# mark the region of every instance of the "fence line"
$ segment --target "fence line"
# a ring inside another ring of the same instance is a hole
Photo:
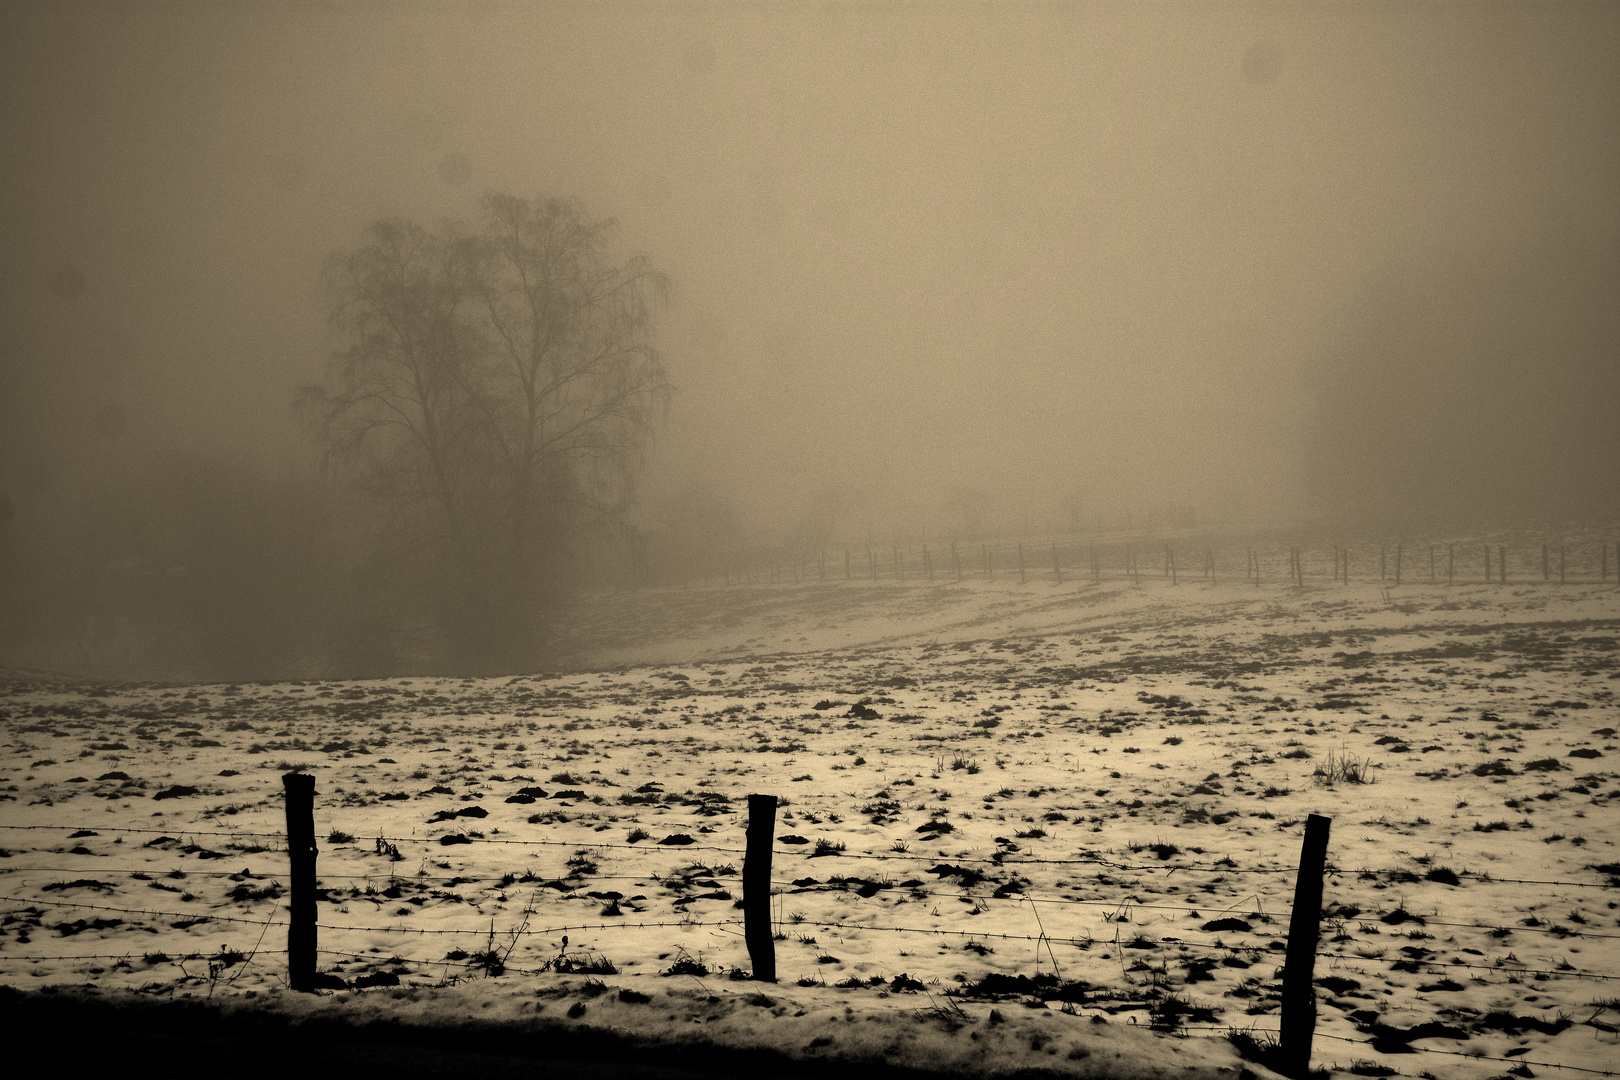
[[[777,551],[735,554],[710,562],[708,572],[663,574],[665,586],[717,580],[726,585],[876,581],[927,583],[1016,576],[1022,584],[1034,577],[1062,585],[1066,569],[1071,581],[1098,585],[1108,582],[1140,583],[1144,574],[1170,583],[1236,581],[1257,585],[1268,581],[1303,588],[1309,579],[1336,583],[1429,584],[1602,584],[1610,580],[1612,552],[1616,585],[1620,588],[1620,544],[1604,540],[1493,543],[1478,539],[1468,541],[1319,543],[1313,547],[1274,541],[1261,543],[1191,537],[1178,542],[1143,538],[1101,540],[1076,533],[1055,540],[1046,536],[1052,556],[1050,570],[1041,570],[1024,559],[1024,539],[961,541],[979,548],[978,559],[960,559],[956,541],[947,540],[951,569],[937,571],[928,542],[848,545],[844,550],[844,572],[828,574],[825,549],[802,558]],[[1218,558],[1243,558],[1242,573]],[[800,570],[807,562],[818,569],[813,576]],[[891,556],[877,557],[879,548],[888,548]]]
[[[38,917],[41,908],[66,908],[145,916],[150,918],[175,920],[172,924],[177,930],[213,923],[228,923],[261,928],[260,945],[269,928],[285,926],[289,929],[289,948],[285,950],[264,950],[257,947],[244,959],[249,960],[262,952],[268,955],[287,955],[290,970],[296,971],[296,964],[304,964],[310,976],[314,974],[314,955],[347,956],[369,961],[378,960],[374,954],[348,952],[341,950],[315,948],[314,929],[317,924],[330,931],[347,933],[392,935],[441,936],[478,939],[487,936],[494,940],[496,936],[492,922],[488,930],[481,927],[447,927],[439,926],[418,928],[398,925],[361,926],[318,921],[314,900],[318,895],[332,903],[343,903],[351,900],[372,898],[376,894],[362,895],[356,889],[351,896],[327,896],[321,888],[322,881],[366,881],[385,880],[396,883],[424,886],[430,883],[448,882],[452,885],[482,885],[485,890],[507,888],[516,884],[534,884],[536,894],[542,888],[552,887],[558,890],[558,902],[582,899],[580,893],[592,882],[623,881],[667,882],[685,880],[693,869],[710,875],[714,872],[700,863],[693,862],[684,876],[679,871],[665,870],[662,877],[657,870],[645,874],[603,875],[592,872],[585,874],[569,874],[547,881],[527,870],[522,878],[510,873],[500,875],[490,874],[473,877],[458,875],[397,874],[393,872],[369,874],[335,874],[315,876],[312,854],[302,883],[294,874],[292,905],[296,917],[290,921],[276,919],[262,920],[214,913],[167,911],[131,908],[83,901],[38,898],[33,899],[10,895],[0,896],[0,900],[24,906],[19,910]],[[885,880],[883,885],[902,890],[896,897],[907,899],[939,899],[945,897],[983,901],[989,899],[1011,900],[1020,904],[1027,902],[1034,906],[1040,904],[1059,904],[1085,908],[1111,909],[1122,918],[1110,918],[1104,911],[1103,920],[1115,926],[1113,939],[1099,939],[1089,935],[1082,937],[1049,935],[1042,926],[1037,933],[1020,934],[1002,931],[985,931],[937,927],[928,928],[913,926],[868,924],[837,919],[827,920],[809,919],[809,925],[826,930],[863,933],[887,933],[932,935],[937,938],[951,938],[986,941],[1017,941],[1034,943],[1038,952],[1043,945],[1050,951],[1053,945],[1068,945],[1084,950],[1099,946],[1117,951],[1122,967],[1128,952],[1141,950],[1145,956],[1147,952],[1171,948],[1182,953],[1190,949],[1222,953],[1228,956],[1258,958],[1265,955],[1277,955],[1289,969],[1294,966],[1294,952],[1300,947],[1291,928],[1288,949],[1282,949],[1280,935],[1268,933],[1255,933],[1252,928],[1240,932],[1250,936],[1237,943],[1229,943],[1218,937],[1213,940],[1191,940],[1175,935],[1149,936],[1133,926],[1131,938],[1125,938],[1121,931],[1123,915],[1134,908],[1152,911],[1178,912],[1184,915],[1191,915],[1198,910],[1197,898],[1188,897],[1186,904],[1142,903],[1132,897],[1116,900],[1098,898],[1038,896],[1024,887],[1008,893],[975,896],[972,891],[974,882],[970,880],[963,884],[960,891],[921,888],[921,883],[903,886]],[[1221,879],[1228,875],[1259,874],[1275,875],[1286,874],[1288,868],[1239,867],[1220,863],[1179,864],[1163,860],[1148,864],[1129,863],[1088,854],[1066,858],[1018,857],[999,852],[990,857],[966,856],[952,856],[942,851],[937,854],[903,851],[891,851],[887,853],[855,852],[827,849],[811,850],[808,844],[781,850],[780,855],[796,855],[803,859],[822,858],[870,860],[903,865],[914,865],[936,864],[932,869],[940,871],[946,867],[957,869],[959,864],[969,866],[992,866],[1015,872],[1022,865],[1077,866],[1096,866],[1108,871],[1128,873],[1152,873],[1163,872],[1167,877],[1178,872],[1195,873]],[[573,931],[593,931],[665,928],[692,929],[710,929],[730,934],[738,934],[737,927],[743,928],[743,936],[750,939],[750,954],[756,974],[763,970],[774,971],[774,941],[769,944],[769,969],[765,968],[751,938],[760,910],[758,906],[746,909],[743,919],[692,919],[636,921],[619,918],[609,921],[565,923],[561,925],[539,928],[528,926],[529,919],[535,912],[533,896],[523,907],[523,925],[499,932],[499,938],[510,943],[500,961],[501,970],[522,974],[537,974],[547,970],[555,970],[549,963],[538,969],[509,967],[505,962],[521,940],[533,941]],[[385,837],[378,836],[378,853],[385,853],[385,844],[391,850],[395,861],[399,861],[397,844],[407,842],[425,846],[442,846],[447,843],[478,842],[523,847],[540,847],[547,846],[571,848],[582,854],[598,850],[633,851],[648,855],[667,854],[673,859],[680,860],[687,857],[687,853],[709,852],[756,857],[758,853],[749,849],[707,844],[639,844],[612,842],[599,843],[551,840],[529,840],[474,836],[464,833],[447,833],[436,838],[420,837],[402,838],[398,841],[388,841]],[[1513,961],[1499,960],[1494,964],[1449,963],[1432,960],[1397,959],[1390,962],[1394,969],[1442,976],[1459,971],[1474,973],[1492,973],[1513,983],[1522,977],[1542,979],[1563,977],[1604,981],[1620,981],[1620,975],[1581,970],[1571,965],[1560,967],[1527,967],[1514,956]],[[125,868],[30,866],[9,868],[14,872],[23,872],[41,874],[113,874],[134,875],[144,878],[152,874],[179,878],[193,874],[208,879],[229,878],[244,880],[272,881],[279,887],[280,883],[273,875],[253,874],[246,870],[234,873],[226,870],[167,871],[156,868],[133,869]],[[1486,924],[1451,921],[1406,913],[1414,923],[1420,926],[1444,927],[1482,931],[1494,936],[1504,931],[1511,933],[1536,933],[1564,938],[1586,937],[1611,940],[1620,939],[1620,935],[1582,928],[1578,929],[1554,925],[1504,927]],[[313,852],[313,824],[309,814],[304,811],[301,825],[294,826],[294,815],[289,812],[289,833],[268,833],[230,830],[226,831],[176,829],[163,830],[110,828],[104,831],[116,834],[122,832],[137,834],[159,833],[165,835],[178,833],[182,836],[222,835],[234,838],[253,837],[277,838],[288,836],[288,850],[296,852],[300,843],[307,843]],[[858,896],[861,888],[875,883],[855,878],[836,878],[826,881],[808,881],[803,885],[797,885],[791,880],[771,877],[767,868],[764,882],[756,876],[743,890],[745,900],[750,889],[758,889],[762,883],[769,895],[783,896],[811,892],[856,892]],[[1499,878],[1486,873],[1455,871],[1457,876],[1482,885],[1495,884],[1528,884],[1588,888],[1612,887],[1613,882],[1603,883],[1533,879]],[[1420,880],[1413,870],[1385,868],[1343,869],[1326,863],[1320,869],[1318,882],[1330,876],[1336,877],[1348,874],[1359,877],[1398,876]],[[127,961],[133,953],[118,954],[82,954],[78,956],[11,956],[0,954],[0,963],[36,963],[47,960],[82,962],[117,959]],[[1384,962],[1384,957],[1372,957],[1340,952],[1320,954],[1338,969],[1368,974],[1364,965]],[[307,904],[307,917],[309,921],[302,946],[291,938],[299,929],[297,914],[301,889],[303,903]],[[457,963],[468,958],[464,955],[453,961],[448,955],[444,960],[428,961],[416,960],[408,961],[395,957],[388,961],[415,965],[426,968]],[[1256,911],[1269,920],[1286,917],[1298,921],[1292,908],[1275,907],[1270,912]],[[780,928],[785,927],[780,915],[772,919],[767,907],[764,916],[767,925],[780,936],[787,936]],[[1258,909],[1262,903],[1261,895],[1256,894],[1224,909],[1224,913],[1230,913],[1253,900]],[[898,905],[884,903],[880,898],[873,911],[881,916],[893,913]],[[1303,1035],[1305,1042],[1303,1069],[1308,1065],[1309,1051],[1308,1041],[1314,1031],[1314,1019]],[[768,832],[764,837],[766,860],[777,854],[771,841],[773,837]],[[1387,913],[1368,913],[1365,917],[1359,912],[1346,918],[1367,921],[1376,918],[1384,918]],[[3,826],[18,829],[67,829],[71,826],[28,825],[24,826]],[[1098,874],[1104,882],[1124,889],[1130,887],[1129,883],[1110,881],[1105,874]],[[1542,1063],[1547,1067],[1560,1067],[1582,1072],[1602,1074],[1602,1070],[1581,1069]],[[709,898],[731,900],[730,894],[723,889]],[[1341,1036],[1324,1036],[1362,1045],[1372,1045],[1361,1040],[1347,1039]],[[308,837],[294,837],[290,833],[295,827],[309,833]],[[881,888],[871,894],[861,895],[860,899],[870,899],[888,889]],[[678,908],[684,902],[699,897],[678,897],[674,901]],[[1312,956],[1306,959],[1314,961],[1316,946],[1314,940],[1308,943]],[[477,898],[470,901],[475,905],[488,902],[488,898]],[[1335,912],[1329,910],[1322,913],[1330,919],[1335,917]],[[209,959],[202,954],[181,959]],[[311,788],[307,798],[313,798],[312,786],[306,783],[299,786]],[[1314,980],[1307,965],[1305,979]],[[1403,903],[1392,912],[1406,912]],[[280,897],[264,896],[255,899],[276,900]],[[1211,904],[1207,909],[1214,914],[1219,909]],[[288,784],[290,804],[294,785]],[[937,875],[943,879],[953,875],[941,872]],[[1319,912],[1322,907],[1319,898],[1314,904]],[[1476,981],[1484,981],[1481,975],[1472,975]],[[1292,1053],[1301,1053],[1296,1042]],[[745,864],[743,878],[747,881],[747,868]],[[1300,1070],[1290,1067],[1284,1071],[1296,1072]],[[1299,875],[1306,873],[1303,862]],[[469,898],[454,894],[456,898],[464,900]],[[603,898],[589,897],[593,902]],[[1512,1062],[1518,1059],[1498,1059]],[[1187,1025],[1178,1025],[1184,1031]],[[744,906],[742,901],[738,901],[738,906]],[[1408,921],[1404,917],[1397,922]],[[1054,953],[1054,970],[1056,965],[1056,958]],[[1456,1055],[1475,1057],[1479,1055]],[[774,819],[774,804],[771,809]],[[1006,887],[1004,882],[998,889]],[[1432,1051],[1446,1053],[1450,1051]]]

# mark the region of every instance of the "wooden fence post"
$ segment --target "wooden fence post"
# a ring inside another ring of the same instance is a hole
[[[770,893],[775,817],[778,801],[775,795],[750,794],[748,798],[748,817],[743,874],[743,891],[745,926],[745,942],[749,953],[753,980],[772,982],[777,981],[773,931],[770,916]]]
[[[1287,1076],[1302,1080],[1308,1078],[1316,1012],[1313,981],[1315,952],[1318,943],[1323,891],[1323,872],[1331,822],[1330,818],[1312,814],[1307,818],[1294,896],[1284,968],[1279,1037],[1282,1060],[1280,1071]]]
[[[954,539],[951,543],[951,554],[956,582],[962,581],[962,572],[960,559]]]
[[[284,774],[285,811],[291,886],[288,944],[289,983],[294,991],[313,992],[316,969],[317,929],[315,886],[316,852],[313,819],[314,778],[311,774],[293,772]]]
[[[923,554],[924,570],[927,581],[933,581],[933,576],[930,551],[925,543],[922,550]]]
[[[1021,584],[1026,583],[1026,574],[1022,543],[1020,542],[1017,549],[1019,575]]]

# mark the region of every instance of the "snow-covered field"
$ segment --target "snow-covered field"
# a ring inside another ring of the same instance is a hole
[[[197,996],[268,1010],[606,1026],[636,1035],[983,1072],[1040,1066],[1080,1076],[1234,1072],[1239,1062],[1222,1032],[1275,1030],[1283,947],[1305,815],[1331,816],[1315,1064],[1447,1077],[1541,1073],[1543,1063],[1602,1070],[1620,1063],[1620,778],[1617,773],[1620,594],[1612,585],[1455,586],[1013,583],[859,583],[676,589],[599,597],[569,625],[580,669],[552,676],[224,686],[73,685],[11,673],[3,685],[4,775],[0,777],[0,981],[22,989],[54,984]],[[280,776],[295,767],[316,775],[322,969],[350,987],[313,1000],[284,990],[286,874]],[[746,982],[740,883],[747,794],[776,794],[777,986]]]

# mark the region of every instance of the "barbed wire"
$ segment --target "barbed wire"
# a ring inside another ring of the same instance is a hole
[[[1611,882],[1582,882],[1560,879],[1528,879],[1501,877],[1485,872],[1458,870],[1451,872],[1460,878],[1468,878],[1484,884],[1525,884],[1559,886],[1579,888],[1616,888]],[[1330,865],[1324,868],[1324,874],[1364,877],[1383,876],[1394,877],[1411,876],[1418,879],[1414,883],[1425,881],[1435,881],[1446,884],[1438,878],[1428,877],[1415,871],[1402,869],[1357,869],[1339,868]]]
[[[109,833],[162,834],[179,833],[189,836],[206,835],[236,837],[264,837],[285,838],[285,830],[273,832],[266,832],[223,830],[203,830],[178,827],[167,829],[151,829],[132,827],[105,827]],[[84,829],[85,825],[17,824],[0,824],[0,829],[27,831],[75,829]],[[99,834],[100,830],[91,830]]]
[[[773,849],[773,855],[807,858],[839,858],[903,862],[953,861],[996,866],[1040,865],[1095,865],[1126,872],[1202,872],[1214,874],[1296,874],[1297,867],[1286,865],[1271,867],[1241,867],[1219,863],[1173,863],[1166,860],[1150,864],[1128,863],[1093,855],[1078,855],[1064,858],[1036,857],[1007,853],[985,856],[912,853],[908,851],[866,852]],[[661,847],[739,855],[747,855],[747,848],[708,844],[636,844],[606,841],[526,839],[472,835],[468,833],[446,833],[437,838],[378,835],[383,841],[445,846],[443,836],[465,837],[455,843],[473,842],[512,846],[535,846],[652,852]],[[1532,879],[1501,877],[1487,872],[1456,870],[1451,873],[1485,884],[1526,884],[1580,888],[1614,888],[1612,882],[1586,882],[1567,879]],[[190,836],[285,838],[285,831],[268,832],[239,830],[116,828],[107,832],[162,835],[178,832]],[[1330,863],[1324,867],[1324,874],[1331,876],[1417,877],[1417,881],[1432,880],[1409,868],[1341,868]],[[0,829],[41,830],[80,829],[82,825],[0,824]]]
[[[1458,961],[1444,963],[1422,960],[1394,960],[1390,965],[1402,965],[1402,969],[1417,973],[1421,970],[1431,974],[1445,974],[1452,969],[1458,968],[1514,975],[1534,975],[1563,976],[1610,981],[1620,980],[1620,976],[1591,972],[1573,967],[1548,969],[1508,966],[1502,961],[1494,965],[1471,964]],[[1341,953],[1318,953],[1318,957],[1323,959],[1359,961],[1363,963],[1375,962],[1375,958],[1363,957]],[[1344,968],[1370,976],[1374,973],[1347,963]]]
[[[243,918],[210,913],[200,914],[185,912],[167,912],[148,909],[137,909],[91,903],[40,898],[31,899],[9,896],[0,896],[0,901],[19,903],[30,906],[41,905],[116,912],[188,920],[192,920],[192,926],[207,922],[232,922],[256,926],[277,925],[288,925],[287,923]],[[19,914],[14,911],[6,914]]]
[[[10,955],[0,952],[0,962],[11,961],[16,962],[94,960],[108,959],[127,960],[137,958],[147,963],[145,956],[157,954],[155,950],[151,954],[128,952],[113,954],[41,955],[32,953],[25,955]],[[192,952],[183,954],[172,954],[163,953],[164,962],[175,960],[200,960],[219,955]],[[271,950],[256,948],[253,954],[287,955],[288,949]]]

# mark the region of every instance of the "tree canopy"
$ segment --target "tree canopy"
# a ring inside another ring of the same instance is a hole
[[[591,217],[575,202],[490,193],[473,225],[450,223],[432,229],[397,217],[372,224],[362,246],[329,258],[325,278],[333,299],[332,326],[341,343],[322,384],[302,389],[299,400],[330,457],[386,509],[387,572],[414,580],[411,617],[424,617],[462,670],[511,670],[531,660],[543,637],[545,613],[565,589],[583,537],[618,528],[634,497],[636,474],[671,388],[654,341],[655,318],[667,298],[668,280],[639,255],[615,260],[616,223]]]

